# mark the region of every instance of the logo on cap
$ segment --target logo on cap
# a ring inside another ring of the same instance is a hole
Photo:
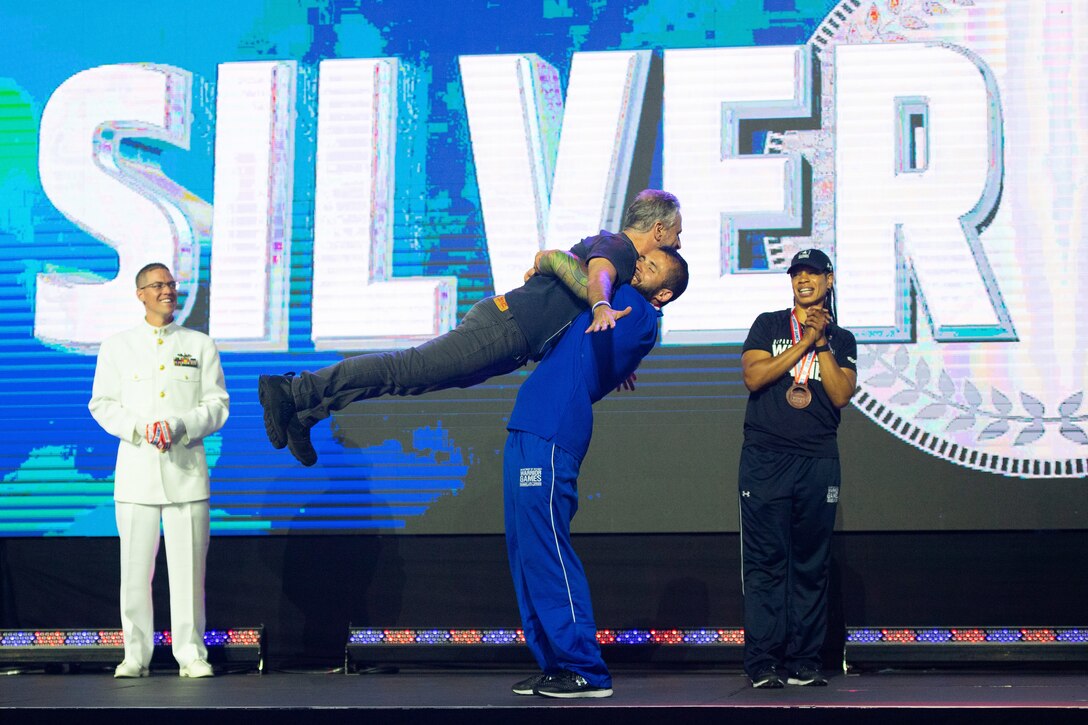
[[[832,271],[833,267],[829,256],[819,249],[815,248],[810,248],[799,251],[795,254],[787,271],[792,275],[796,267],[801,266],[805,266],[810,267],[820,273],[826,273]]]

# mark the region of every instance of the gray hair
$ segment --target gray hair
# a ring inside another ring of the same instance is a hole
[[[653,189],[647,189],[640,192],[626,210],[623,221],[623,229],[631,229],[638,232],[645,232],[650,230],[656,222],[660,221],[666,228],[671,228],[675,225],[677,214],[680,209],[680,204],[676,196],[666,191]]]

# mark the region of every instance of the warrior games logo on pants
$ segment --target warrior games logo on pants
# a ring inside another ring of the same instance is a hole
[[[538,467],[536,468],[524,468],[520,469],[520,487],[540,487],[542,484],[542,469]]]

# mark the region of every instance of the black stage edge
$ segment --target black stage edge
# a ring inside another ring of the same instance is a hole
[[[348,626],[389,628],[424,627],[494,628],[520,626],[502,534],[453,536],[324,536],[214,537],[208,559],[207,612],[208,623],[263,622],[267,639],[266,663],[274,669],[289,666],[337,666],[342,663]],[[831,626],[839,655],[845,627],[881,626],[1054,626],[1082,624],[1088,599],[1088,553],[1083,531],[1007,532],[924,532],[837,533],[833,540]],[[697,534],[577,535],[574,542],[590,579],[597,624],[603,628],[693,628],[742,624],[739,536],[735,533]],[[117,628],[119,584],[117,538],[0,538],[0,629]],[[167,629],[169,618],[165,554],[161,548],[154,585],[156,626]]]
[[[827,688],[789,687],[776,691],[754,690],[737,670],[659,671],[614,671],[616,695],[609,699],[560,701],[512,695],[509,686],[531,672],[527,670],[405,670],[395,673],[352,675],[330,672],[227,675],[208,680],[185,680],[166,668],[139,680],[114,680],[107,671],[63,675],[27,674],[0,677],[0,718],[11,723],[51,723],[108,717],[150,719],[157,723],[300,723],[417,723],[497,725],[648,723],[653,725],[723,723],[803,725],[830,722],[839,725],[928,723],[985,725],[1088,722],[1088,674],[1084,671],[890,671],[834,676]]]

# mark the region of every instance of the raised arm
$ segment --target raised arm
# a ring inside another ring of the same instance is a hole
[[[848,404],[856,389],[856,374],[853,370],[841,368],[827,344],[824,334],[830,318],[821,308],[810,312],[800,341],[775,356],[765,350],[751,349],[743,353],[741,360],[743,379],[747,390],[754,392],[774,383],[793,368],[811,349],[818,348],[821,380],[831,402],[837,407],[841,408]]]
[[[800,341],[775,356],[765,350],[753,349],[744,352],[741,359],[743,380],[746,387],[750,392],[755,392],[774,383],[793,368],[806,354],[817,338],[817,334],[806,327],[805,333]]]
[[[856,374],[854,370],[841,368],[828,343],[826,333],[831,320],[829,312],[823,308],[816,308],[810,311],[806,323],[806,332],[814,329],[818,335],[813,347],[817,350],[822,384],[832,404],[839,408],[846,406],[856,391]]]
[[[562,250],[545,250],[537,253],[534,262],[534,269],[537,273],[555,277],[580,299],[588,302],[588,269],[585,263],[573,254]]]
[[[593,306],[593,321],[586,332],[594,332],[615,327],[615,322],[630,313],[631,307],[620,310],[612,310],[610,301],[615,283],[616,269],[608,260],[601,258],[593,258],[588,266],[573,254],[562,250],[547,250],[537,253],[534,263],[534,270],[538,273],[553,276],[559,280],[579,298]]]
[[[593,312],[593,321],[586,332],[596,332],[614,328],[617,320],[629,313],[630,307],[625,311],[616,311],[612,309],[611,302],[616,282],[617,271],[613,263],[602,257],[595,257],[589,261],[588,270],[588,302]]]

